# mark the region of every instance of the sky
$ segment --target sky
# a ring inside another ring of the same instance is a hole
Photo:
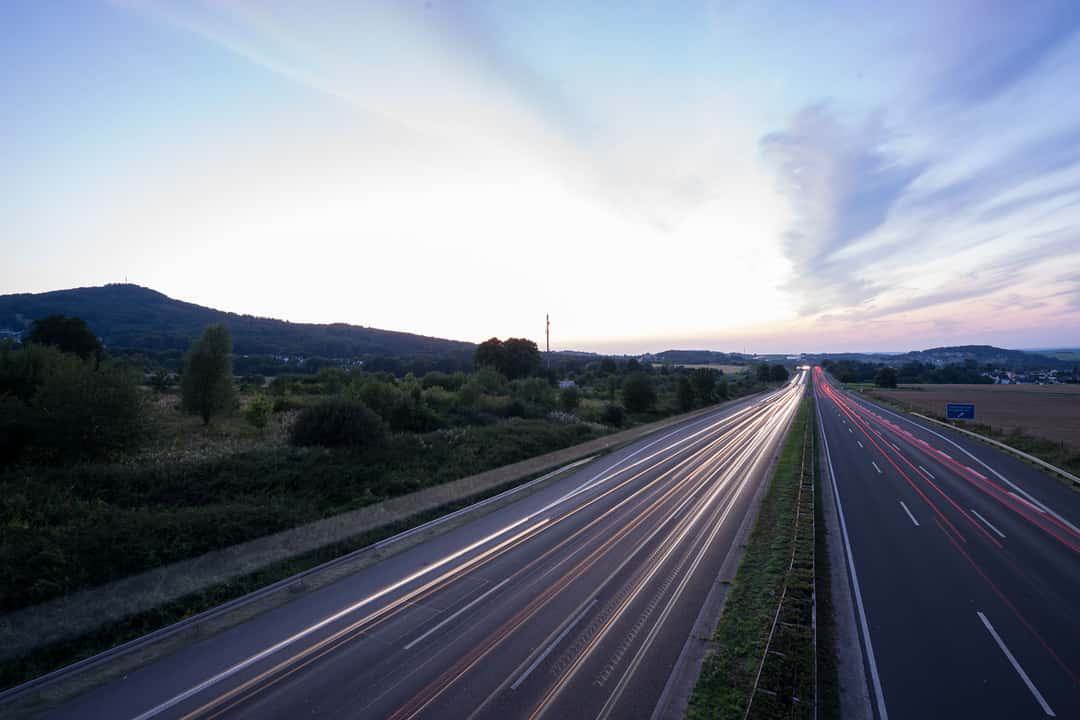
[[[1080,4],[1072,0],[909,2],[529,2],[190,0],[11,0],[0,7],[0,294],[130,281],[203,306],[303,322],[341,322],[474,341],[493,336],[544,339],[544,317],[551,314],[552,348],[635,353],[677,348],[748,352],[899,351],[963,343],[1029,348],[1080,346]]]

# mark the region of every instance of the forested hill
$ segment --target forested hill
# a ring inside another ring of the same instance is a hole
[[[304,324],[231,313],[176,300],[151,289],[132,284],[112,284],[104,286],[71,289],[35,294],[0,295],[0,330],[25,330],[33,320],[54,314],[82,317],[111,351],[135,350],[157,354],[185,351],[209,324],[224,323],[231,329],[235,353],[242,355],[280,355],[334,358],[391,358],[462,361],[471,358],[474,344],[346,324]]]

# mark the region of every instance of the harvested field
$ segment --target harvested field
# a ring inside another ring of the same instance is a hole
[[[1019,432],[1063,444],[1075,451],[1080,451],[1080,385],[903,385],[895,390],[869,390],[866,394],[888,401],[898,402],[915,410],[944,418],[946,404],[950,402],[976,403],[976,422],[990,426],[996,431],[1007,433]]]

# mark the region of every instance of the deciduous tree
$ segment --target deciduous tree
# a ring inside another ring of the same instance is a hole
[[[232,409],[235,395],[232,376],[231,339],[228,327],[219,324],[208,327],[191,348],[185,358],[181,382],[182,407],[189,412],[199,414],[207,425],[214,416]]]

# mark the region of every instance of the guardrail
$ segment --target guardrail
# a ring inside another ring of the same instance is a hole
[[[1051,471],[1075,483],[1080,485],[1080,478],[1060,468],[1029,454],[986,436],[916,412],[909,413],[922,419],[974,437],[982,441],[1003,449],[1021,458]]]

